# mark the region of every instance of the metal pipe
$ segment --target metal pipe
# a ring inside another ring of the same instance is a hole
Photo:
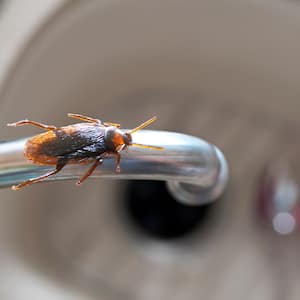
[[[203,140],[192,136],[178,133],[162,131],[142,130],[134,134],[134,142],[138,143],[164,147],[164,150],[160,151],[148,149],[143,149],[132,146],[128,150],[121,152],[121,173],[115,172],[115,162],[114,158],[109,158],[105,159],[103,164],[97,168],[91,177],[97,178],[162,180],[167,182],[168,189],[178,201],[192,205],[200,205],[213,201],[221,195],[226,185],[228,177],[228,172],[227,163],[222,153],[219,149]],[[27,139],[19,139],[19,140],[0,142],[0,188],[7,187],[21,182],[30,178],[36,177],[48,171],[53,168],[46,166],[40,166],[33,164],[24,157],[23,153],[24,145]],[[56,175],[46,180],[52,180],[77,179],[86,169],[87,165],[68,165]]]

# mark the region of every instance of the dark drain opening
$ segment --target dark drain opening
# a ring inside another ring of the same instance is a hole
[[[166,240],[184,237],[199,228],[205,221],[211,208],[212,204],[196,207],[183,205],[174,199],[167,190],[165,182],[159,181],[129,181],[125,193],[125,210],[126,214],[135,226],[143,232],[153,237]]]

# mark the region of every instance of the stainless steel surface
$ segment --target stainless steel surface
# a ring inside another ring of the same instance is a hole
[[[115,157],[105,159],[103,164],[94,171],[91,177],[101,178],[122,179],[136,179],[163,180],[168,182],[169,187],[175,198],[184,203],[194,205],[198,205],[211,202],[221,195],[225,187],[228,180],[228,176],[227,163],[222,153],[217,148],[198,138],[182,134],[162,131],[143,130],[135,133],[133,143],[163,147],[161,151],[131,147],[121,153],[121,173],[115,172]],[[53,168],[37,166],[29,162],[24,156],[24,146],[27,139],[4,142],[0,143],[0,188],[10,186],[21,182],[30,178],[34,178],[39,176]],[[46,179],[49,180],[76,179],[85,172],[86,165],[71,165],[66,167],[56,175]]]
[[[125,185],[114,180],[90,180],[79,189],[71,182],[58,182],[36,185],[19,193],[1,188],[0,230],[1,244],[1,281],[3,297],[15,300],[24,299],[24,294],[32,299],[59,299],[64,292],[74,294],[80,299],[192,299],[299,300],[299,233],[282,238],[261,224],[258,214],[258,185],[261,172],[267,161],[299,153],[298,137],[300,100],[300,62],[299,58],[300,6],[296,1],[240,1],[188,0],[184,2],[175,0],[111,0],[107,1],[74,1],[57,15],[34,38],[19,59],[8,79],[1,97],[1,139],[31,135],[36,132],[29,128],[12,133],[12,129],[4,127],[6,123],[26,117],[63,126],[66,112],[73,111],[119,122],[130,129],[149,115],[158,114],[160,120],[150,128],[176,131],[203,138],[223,149],[230,166],[230,182],[228,191],[214,206],[205,226],[198,229],[191,236],[174,241],[158,241],[138,233],[130,224],[122,208]]]

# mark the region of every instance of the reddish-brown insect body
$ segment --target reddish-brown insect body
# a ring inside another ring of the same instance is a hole
[[[21,126],[29,124],[42,128],[47,131],[27,140],[24,150],[25,157],[34,163],[44,165],[56,165],[55,169],[39,177],[30,179],[12,187],[15,191],[23,187],[43,180],[57,173],[67,164],[82,164],[93,163],[87,171],[76,183],[80,184],[93,173],[97,166],[101,164],[104,158],[110,155],[115,156],[117,165],[116,171],[120,173],[120,161],[121,157],[120,152],[130,146],[134,146],[159,150],[163,149],[160,147],[151,146],[132,143],[132,134],[141,129],[147,126],[156,120],[156,116],[150,119],[139,126],[127,132],[120,131],[120,124],[107,122],[103,123],[98,119],[76,114],[68,114],[69,117],[79,119],[87,123],[79,123],[62,127],[57,127],[28,120],[24,120],[7,125],[10,126]]]

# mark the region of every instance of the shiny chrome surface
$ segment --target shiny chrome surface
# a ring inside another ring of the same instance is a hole
[[[123,179],[138,179],[161,180],[167,181],[170,190],[173,194],[175,198],[182,202],[194,205],[203,204],[215,200],[223,191],[227,182],[228,173],[226,160],[220,150],[205,141],[195,137],[177,133],[161,131],[142,130],[134,134],[134,142],[164,147],[165,148],[161,151],[131,147],[121,153],[121,173],[115,172],[115,161],[114,157],[105,159],[103,164],[95,170],[91,177],[100,178]],[[28,161],[24,158],[23,151],[26,139],[19,140],[0,143],[0,187],[6,187],[20,182],[27,179],[36,177],[49,170],[49,166],[43,167],[35,165]],[[49,178],[48,180],[76,179],[83,173],[87,167],[86,165],[69,165],[55,176]]]

